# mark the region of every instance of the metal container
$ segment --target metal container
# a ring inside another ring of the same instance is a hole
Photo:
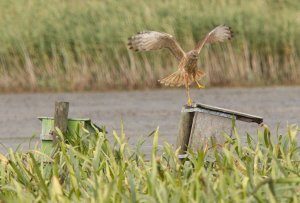
[[[39,117],[37,118],[41,121],[42,127],[42,131],[40,135],[41,145],[41,152],[45,153],[46,154],[50,154],[53,148],[53,143],[54,135],[53,137],[54,123],[54,118],[52,117]],[[101,132],[103,130],[91,122],[91,120],[87,118],[68,118],[67,133],[68,131],[67,135],[72,136],[82,136],[85,131],[83,130],[87,130],[90,134],[96,133],[95,127],[96,128]]]

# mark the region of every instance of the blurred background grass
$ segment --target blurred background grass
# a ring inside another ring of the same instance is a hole
[[[0,91],[68,91],[147,88],[159,87],[157,80],[176,70],[177,60],[166,50],[157,52],[141,53],[129,52],[126,45],[128,37],[142,30],[154,30],[166,32],[174,35],[186,51],[192,49],[197,41],[215,26],[221,24],[225,24],[231,26],[235,33],[235,38],[231,42],[206,46],[200,57],[199,67],[207,73],[204,83],[208,86],[218,86],[292,84],[300,84],[300,1],[288,0],[255,0],[251,1],[233,0],[220,1],[216,0],[197,0],[185,1],[175,0],[171,1],[105,0],[100,1],[94,0],[1,0],[0,5]]]

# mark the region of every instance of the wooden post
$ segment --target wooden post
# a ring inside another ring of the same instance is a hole
[[[63,134],[64,134],[67,132],[68,116],[69,106],[69,102],[55,102],[55,106],[54,121],[54,135],[53,139],[55,144],[56,138],[57,133],[55,129],[56,127],[60,129]]]
[[[189,142],[191,129],[193,121],[194,116],[194,112],[184,112],[185,108],[184,106],[181,113],[181,117],[179,127],[179,132],[176,143],[176,148],[177,150],[180,146],[180,154],[183,154],[187,149]]]

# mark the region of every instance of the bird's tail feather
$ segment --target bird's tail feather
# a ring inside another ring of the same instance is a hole
[[[180,70],[178,70],[170,75],[158,81],[161,83],[167,86],[178,86],[178,87],[186,84],[185,78],[185,74],[186,74],[184,70],[178,69]],[[196,80],[200,80],[204,75],[203,71],[197,70],[194,79],[192,74],[189,74],[187,77],[188,82],[187,80],[188,85],[189,85]]]
[[[165,85],[168,86],[180,86],[185,84],[184,71],[180,70],[177,70],[177,71],[166,77],[158,81],[160,82],[160,83]]]

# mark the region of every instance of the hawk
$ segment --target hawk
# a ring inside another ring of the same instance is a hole
[[[129,38],[128,45],[130,49],[137,51],[143,51],[156,50],[165,48],[169,49],[179,62],[178,70],[172,74],[158,81],[162,84],[169,86],[180,86],[185,85],[186,90],[188,99],[187,104],[190,106],[192,102],[189,91],[189,87],[191,83],[196,82],[199,88],[205,88],[198,81],[204,76],[203,72],[197,68],[197,63],[199,55],[204,45],[209,43],[222,42],[226,40],[230,40],[233,36],[233,32],[232,32],[230,27],[223,25],[219,25],[212,30],[200,41],[199,41],[194,49],[188,52],[184,51],[176,40],[172,35],[166,33],[154,31],[147,31],[139,32],[135,35]]]

